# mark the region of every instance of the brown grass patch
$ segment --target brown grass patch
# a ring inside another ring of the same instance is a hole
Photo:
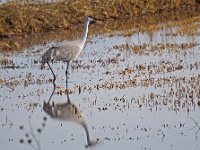
[[[32,4],[27,2],[22,5],[16,2],[6,3],[0,6],[0,49],[7,51],[7,50],[20,49],[29,45],[35,44],[38,39],[40,39],[40,43],[44,43],[51,39],[66,38],[70,37],[71,38],[78,36],[80,33],[79,25],[83,23],[83,18],[87,15],[93,16],[97,21],[97,25],[95,28],[91,29],[93,33],[107,32],[112,33],[112,31],[130,29],[134,27],[138,27],[140,32],[145,30],[152,31],[158,28],[157,24],[161,21],[166,20],[170,18],[173,21],[182,19],[179,13],[183,13],[191,18],[195,15],[192,10],[199,9],[194,0],[186,0],[182,1],[178,0],[94,0],[66,0],[63,2],[44,4]],[[43,33],[49,33],[51,30],[50,37],[43,39],[48,36]],[[131,35],[133,31],[125,33],[127,35]],[[35,33],[42,33],[40,37]],[[17,37],[18,38],[11,38],[9,37]],[[55,33],[51,31],[56,31],[56,35]],[[65,33],[62,33],[64,29]],[[27,35],[32,35],[31,37]]]

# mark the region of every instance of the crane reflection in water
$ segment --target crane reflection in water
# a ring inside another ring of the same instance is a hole
[[[96,140],[91,140],[89,129],[87,122],[81,110],[81,109],[71,102],[68,92],[67,93],[67,101],[64,103],[59,103],[57,104],[53,102],[51,104],[51,99],[53,94],[55,90],[53,90],[53,91],[48,102],[46,102],[44,101],[43,105],[43,109],[51,118],[62,121],[66,121],[73,122],[82,126],[84,129],[86,133],[87,143],[85,146],[86,148],[90,147],[94,147],[95,146],[99,143],[98,139]]]

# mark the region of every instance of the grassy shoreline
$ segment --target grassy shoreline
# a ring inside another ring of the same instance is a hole
[[[26,41],[27,36],[35,36],[34,34],[40,33],[42,34],[50,32],[52,35],[52,31],[59,32],[63,32],[63,29],[66,33],[60,37],[62,38],[68,38],[69,36],[76,37],[80,33],[79,26],[83,21],[84,16],[89,15],[94,16],[98,22],[96,29],[93,29],[93,33],[104,31],[107,29],[109,30],[122,29],[124,25],[115,25],[107,26],[103,23],[109,20],[116,21],[120,24],[121,20],[135,20],[134,26],[140,26],[145,29],[145,25],[140,25],[140,20],[146,20],[148,24],[156,24],[156,16],[164,20],[171,18],[175,20],[179,18],[179,15],[175,15],[180,13],[181,14],[188,11],[190,15],[194,16],[195,14],[190,12],[190,10],[198,9],[199,11],[199,6],[196,2],[196,0],[186,0],[182,1],[178,0],[114,0],[67,0],[63,2],[44,4],[32,4],[28,2],[22,5],[16,2],[8,3],[4,4],[0,6],[0,50],[7,50],[20,49],[26,46],[27,39]],[[24,40],[23,42],[14,38],[16,37]],[[76,33],[72,33],[71,29],[76,30]],[[170,14],[174,15],[170,17]]]

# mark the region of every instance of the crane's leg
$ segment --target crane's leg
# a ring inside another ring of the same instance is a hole
[[[65,71],[66,77],[66,90],[68,87],[68,72],[69,66],[69,62],[67,62],[66,73]]]
[[[49,63],[50,62],[47,62],[48,66],[50,69],[53,75],[53,90],[50,97],[48,101],[49,104],[50,102],[50,101],[55,91],[56,85],[55,83],[56,77]]]
[[[47,62],[48,66],[50,69],[53,75],[53,83],[55,83],[56,77],[49,63],[50,62]]]
[[[56,86],[54,81],[53,84],[53,90],[50,97],[48,101],[48,105],[49,104],[53,95],[55,91]]]
[[[69,96],[69,92],[67,88],[67,103],[71,103]]]

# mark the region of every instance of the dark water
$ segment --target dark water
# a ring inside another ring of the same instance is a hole
[[[199,28],[197,34],[191,36],[186,34],[176,35],[172,34],[178,30],[178,27],[168,28],[163,25],[162,30],[155,31],[151,36],[147,33],[139,33],[126,37],[118,35],[114,36],[100,35],[94,36],[89,38],[85,48],[76,61],[72,62],[70,66],[69,85],[70,94],[69,95],[71,102],[76,105],[76,110],[80,111],[82,120],[69,116],[63,119],[51,118],[43,109],[43,103],[48,101],[54,86],[51,81],[52,75],[47,66],[41,71],[39,61],[41,56],[48,48],[51,44],[44,46],[37,46],[28,48],[19,53],[11,54],[1,54],[0,94],[0,108],[1,112],[0,119],[0,144],[2,149],[39,149],[50,149],[84,149],[87,144],[86,133],[84,129],[80,124],[83,120],[88,126],[89,133],[92,140],[98,140],[98,144],[90,148],[103,150],[112,149],[120,150],[123,149],[142,149],[185,150],[189,149],[194,150],[199,150],[200,146],[200,135],[199,131],[200,120],[199,116],[200,112],[200,88],[199,84],[200,74],[200,45]],[[62,63],[57,63],[52,65],[57,77],[56,84],[57,85],[55,93],[52,98],[55,104],[67,102],[67,97],[65,91],[65,70],[66,64]],[[23,144],[20,144],[20,139],[23,139]],[[69,121],[74,121],[79,123],[74,123]],[[48,119],[45,122],[44,117]],[[23,125],[23,129],[19,128]]]

